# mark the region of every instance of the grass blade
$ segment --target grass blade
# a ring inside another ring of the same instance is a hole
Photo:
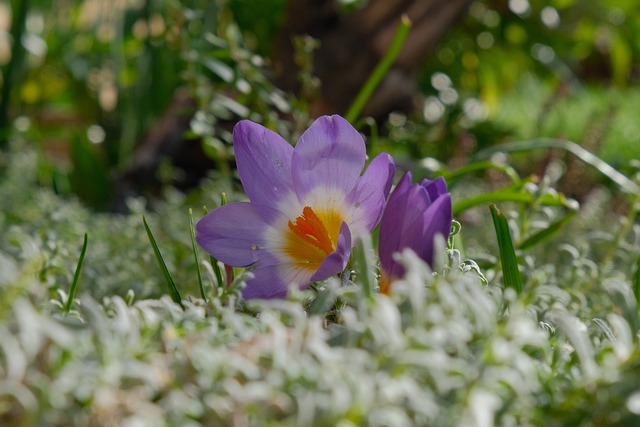
[[[453,215],[456,216],[466,210],[479,205],[495,202],[513,202],[523,204],[527,204],[536,202],[544,206],[554,206],[565,207],[571,209],[575,209],[575,202],[566,198],[562,193],[552,194],[545,194],[541,196],[536,196],[521,189],[522,185],[515,184],[492,192],[483,193],[476,196],[469,197],[456,201],[453,206]]]
[[[64,313],[65,315],[69,313],[71,309],[76,292],[82,267],[83,265],[88,243],[88,236],[85,232],[84,237],[83,244],[74,275],[73,281],[70,289],[66,304],[64,308]]]
[[[502,173],[511,180],[512,184],[520,184],[522,181],[513,167],[490,161],[477,161],[456,169],[454,170],[450,170],[444,166],[440,166],[440,168],[435,170],[436,175],[442,175],[445,179],[449,188],[451,188],[463,177],[470,174],[488,170],[496,170]]]
[[[375,293],[374,290],[375,283],[374,270],[374,262],[372,258],[373,251],[372,248],[371,240],[367,238],[362,238],[352,250],[353,268],[355,271],[359,282],[361,283],[364,296],[371,301]]]
[[[635,266],[635,270],[633,278],[633,290],[638,304],[640,307],[640,255],[639,255],[636,260]]]
[[[570,221],[576,214],[578,210],[570,210],[567,214],[560,219],[550,224],[546,227],[538,232],[530,236],[517,245],[520,250],[525,250],[554,236],[558,234],[564,225]]]
[[[583,162],[591,166],[620,186],[622,190],[630,194],[638,194],[640,191],[640,186],[615,169],[607,163],[592,153],[573,142],[561,139],[541,138],[532,140],[501,144],[479,151],[472,160],[478,160],[488,158],[492,155],[498,152],[508,152],[529,151],[542,148],[552,148],[561,149],[571,153]]]
[[[198,252],[195,237],[196,236],[192,209],[189,209],[189,224],[191,240],[194,257],[195,262],[199,288],[201,295],[206,304],[207,300],[206,295],[204,289],[200,267]]]
[[[411,22],[407,16],[403,15],[390,46],[384,56],[375,68],[355,98],[345,115],[345,119],[351,123],[354,123],[381,82],[386,75],[398,56],[405,42],[411,27]]]
[[[510,233],[507,219],[493,203],[490,208],[498,241],[500,255],[502,267],[504,284],[506,288],[511,288],[515,290],[519,296],[522,294],[522,283],[515,252]]]
[[[182,303],[182,299],[177,288],[160,252],[159,248],[153,235],[146,221],[146,219],[143,215],[143,223],[157,260],[160,267],[167,283],[168,287],[169,293],[173,301],[178,304],[184,309],[184,305]]]
[[[232,286],[230,285],[234,282],[235,278],[234,268],[230,265],[224,264],[224,267],[227,281],[226,282],[227,287]],[[221,202],[220,207],[224,206],[227,204],[227,200],[226,193],[222,191],[221,196]],[[217,265],[217,260],[216,263]]]
[[[209,262],[214,272],[218,285],[219,286],[223,286],[224,284],[222,273],[218,262],[216,258],[209,254]],[[223,192],[221,195],[221,203],[222,201],[221,207],[226,203],[226,194]],[[208,212],[206,207],[203,205],[203,215],[207,215]]]

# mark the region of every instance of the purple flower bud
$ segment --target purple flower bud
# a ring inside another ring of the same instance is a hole
[[[402,251],[406,248],[410,248],[421,258],[432,267],[434,258],[434,237],[439,234],[446,239],[450,233],[452,222],[452,201],[445,182],[442,176],[434,181],[424,180],[417,184],[411,184],[412,178],[411,172],[407,172],[400,180],[390,197],[383,213],[380,225],[378,249],[381,267],[381,274],[380,287],[382,293],[388,293],[392,282],[404,276],[405,272],[404,267],[393,258],[394,254]]]

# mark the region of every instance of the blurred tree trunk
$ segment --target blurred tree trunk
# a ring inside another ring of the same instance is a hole
[[[363,113],[378,118],[382,117],[394,109],[409,109],[416,86],[415,75],[446,33],[460,18],[473,0],[371,0],[362,8],[350,14],[339,14],[337,0],[290,0],[284,25],[275,43],[273,59],[277,77],[276,84],[285,90],[296,92],[300,90],[297,74],[292,39],[296,36],[307,34],[319,40],[321,45],[315,55],[315,73],[321,82],[320,98],[312,106],[314,116],[329,113],[344,113],[375,66],[388,49],[402,15],[406,14],[413,23],[411,32],[393,68],[386,77]]]
[[[340,13],[338,0],[289,0],[286,20],[272,50],[272,59],[277,77],[275,83],[283,90],[297,92],[301,91],[294,54],[293,37],[303,35],[310,35],[320,41],[321,46],[314,54],[314,72],[321,82],[321,90],[318,98],[313,100],[311,115],[316,116],[335,113],[344,114],[371,72],[387,51],[402,15],[406,14],[412,22],[411,32],[394,66],[362,113],[380,119],[395,109],[410,110],[416,87],[415,76],[422,67],[425,59],[432,52],[448,31],[459,19],[473,0],[370,0],[364,7],[350,14]],[[198,180],[212,164],[200,150],[200,144],[184,143],[184,133],[189,127],[189,117],[184,115],[184,111],[195,110],[195,104],[187,92],[178,92],[164,115],[136,149],[129,169],[116,180],[117,200],[121,203],[129,195],[153,188],[159,188],[156,172],[162,158],[170,157],[175,165],[189,171],[189,180],[174,184],[185,189],[197,184]]]

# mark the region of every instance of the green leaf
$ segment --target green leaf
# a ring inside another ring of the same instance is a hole
[[[546,227],[540,231],[533,234],[517,245],[520,250],[525,250],[530,248],[541,242],[545,241],[559,233],[563,226],[567,223],[574,217],[578,210],[570,210],[567,214],[560,219],[550,224]]]
[[[207,300],[206,295],[204,289],[201,272],[200,271],[200,266],[196,240],[195,228],[193,218],[193,214],[192,209],[189,209],[189,226],[193,253],[195,262],[199,288],[202,297],[206,304]]]
[[[108,169],[100,155],[97,147],[92,144],[85,138],[80,136],[75,136],[71,142],[71,157],[73,169],[69,175],[69,179],[73,190],[83,201],[92,207],[99,210],[103,210],[107,208],[112,198],[113,191],[113,187],[110,181]]]
[[[636,259],[634,276],[633,277],[633,291],[635,295],[637,304],[640,305],[640,254]]]
[[[334,306],[337,300],[339,283],[337,280],[327,280],[318,291],[316,297],[310,305],[309,308],[309,313],[316,315],[323,315]]]
[[[143,214],[143,223],[157,260],[160,267],[164,276],[168,287],[169,293],[173,301],[178,304],[184,309],[181,296],[165,263],[155,239],[146,221],[146,219]]]
[[[522,283],[517,260],[509,229],[507,218],[502,213],[493,203],[490,207],[498,242],[502,267],[504,284],[506,288],[511,288],[515,290],[519,296],[522,294]]]
[[[219,265],[217,260],[213,256],[209,255],[209,262],[214,272],[217,282],[217,286],[223,286],[224,284],[222,273]],[[226,204],[226,194],[222,192],[221,196],[222,202],[221,206]],[[203,215],[207,215],[208,211],[206,207],[207,206],[203,206]]]
[[[71,309],[76,292],[82,267],[83,265],[88,243],[88,236],[85,232],[84,237],[83,244],[74,275],[73,281],[72,283],[64,310],[65,315],[69,313]]]
[[[559,206],[573,209],[575,206],[575,201],[569,200],[562,194],[558,193],[554,194],[550,193],[540,196],[536,196],[528,192],[522,190],[519,184],[516,184],[494,191],[473,196],[454,202],[453,207],[453,215],[456,216],[460,213],[475,206],[497,202],[514,202],[524,204],[536,202],[544,206]]]
[[[409,34],[411,26],[411,22],[407,16],[403,15],[390,46],[384,56],[375,68],[355,98],[345,115],[345,119],[351,123],[354,123],[379,85],[387,74],[398,56]]]
[[[640,193],[640,186],[615,169],[607,163],[592,153],[573,142],[561,139],[543,138],[530,140],[496,145],[480,151],[473,156],[472,160],[481,160],[491,157],[494,153],[505,152],[530,151],[542,148],[552,148],[561,149],[569,152],[580,160],[594,168],[617,184],[625,192],[632,194],[636,194]]]
[[[372,257],[373,253],[371,240],[368,238],[362,238],[352,250],[353,268],[355,271],[359,281],[362,285],[363,294],[368,299],[372,299],[374,294],[375,279],[374,274],[374,267],[375,263]]]
[[[232,68],[228,65],[216,59],[212,58],[202,58],[202,64],[206,67],[225,82],[229,83],[233,80],[234,76],[234,72]]]
[[[480,171],[494,169],[503,173],[515,184],[521,183],[521,180],[514,168],[508,165],[504,165],[490,161],[476,161],[452,171],[444,169],[437,170],[437,173],[441,174],[445,179],[449,187],[450,188],[454,186],[456,181],[466,175]]]

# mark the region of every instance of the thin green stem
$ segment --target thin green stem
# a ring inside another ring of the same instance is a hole
[[[209,255],[209,262],[214,272],[217,282],[218,286],[222,287],[224,283],[222,273],[219,265],[217,260],[211,255]],[[226,203],[226,196],[223,192],[221,197],[223,202]],[[204,205],[203,208],[203,215],[207,215],[208,211]]]
[[[353,248],[354,265],[359,282],[361,283],[364,296],[367,300],[373,299],[375,292],[374,293],[375,280],[373,272],[373,262],[371,258],[372,251],[370,239],[361,239],[359,243]]]
[[[407,16],[403,15],[390,46],[384,56],[375,68],[359,92],[345,115],[345,119],[351,123],[354,123],[392,66],[399,54],[408,36],[411,26],[411,22]]]
[[[179,292],[162,256],[158,246],[154,237],[149,227],[145,217],[143,215],[143,223],[150,242],[157,260],[167,284],[169,293],[173,301],[178,304],[184,309],[185,308],[182,302],[182,299]]]
[[[189,225],[191,238],[192,248],[193,253],[195,262],[198,281],[199,289],[202,297],[206,304],[207,300],[206,295],[204,289],[201,272],[200,271],[200,266],[196,240],[195,228],[193,218],[193,214],[192,209],[189,209]]]
[[[88,242],[88,236],[85,232],[84,237],[83,244],[74,275],[73,281],[70,289],[66,304],[64,308],[64,314],[66,315],[70,312],[75,296],[85,256],[87,248]]]
[[[529,151],[542,148],[553,148],[565,150],[573,155],[583,162],[593,167],[618,185],[625,192],[631,194],[636,194],[640,193],[640,186],[618,171],[597,156],[573,142],[561,139],[539,138],[525,141],[501,144],[484,149],[475,154],[471,160],[475,161],[488,158],[492,155],[499,152],[508,152]]]

